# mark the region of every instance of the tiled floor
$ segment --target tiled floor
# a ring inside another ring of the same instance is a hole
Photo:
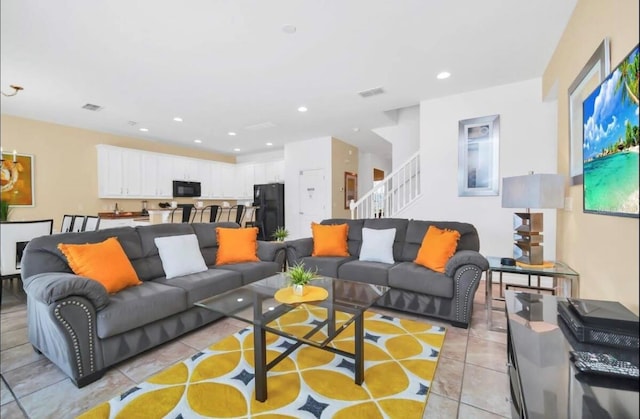
[[[27,340],[25,295],[14,282],[3,284],[2,303],[0,307],[0,375],[0,415],[3,419],[18,418],[71,418],[97,404],[115,396],[158,371],[185,358],[216,341],[245,327],[244,323],[231,319],[222,319],[210,325],[115,366],[100,380],[78,390],[59,369],[42,356],[35,353]],[[392,311],[388,314],[447,326],[447,334],[424,418],[493,418],[510,417],[508,377],[506,373],[506,334],[487,330],[484,306],[484,283],[481,283],[475,297],[473,320],[470,329],[458,329],[447,324]],[[504,325],[504,314],[494,311],[494,324]]]

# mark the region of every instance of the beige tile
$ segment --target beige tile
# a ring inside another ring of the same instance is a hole
[[[10,331],[27,327],[27,321],[26,306],[22,305],[22,307],[14,311],[8,312],[2,312],[0,319],[0,330],[2,333]]]
[[[29,419],[23,412],[18,405],[17,402],[14,401],[6,404],[3,404],[0,408],[0,417],[3,419]]]
[[[179,339],[180,342],[192,347],[195,351],[204,349],[216,342],[241,330],[246,324],[240,328],[235,322],[230,321],[231,319],[221,319],[212,324],[191,332]]]
[[[44,356],[36,353],[31,344],[24,344],[8,349],[0,351],[0,368],[3,373],[29,364],[39,360],[44,359]]]
[[[506,367],[507,357],[506,344],[482,339],[471,336],[468,341],[468,347],[466,361],[467,363],[487,368],[506,373],[508,368]]]
[[[459,407],[459,412],[458,417],[466,419],[497,419],[512,416],[504,416],[485,411],[469,405],[461,403]]]
[[[92,407],[110,399],[132,387],[135,383],[119,371],[112,369],[101,379],[80,389],[79,389],[68,379],[47,387],[24,397],[19,400],[30,418],[69,418],[74,417]]]
[[[142,382],[150,376],[158,372],[167,367],[185,359],[198,352],[194,348],[179,341],[172,341],[152,350],[137,356],[129,360],[124,361],[116,366],[117,369],[136,383]]]
[[[10,390],[7,386],[4,381],[0,379],[0,405],[3,405],[15,400]]]
[[[474,337],[499,343],[507,344],[507,340],[506,331],[499,331],[489,330],[488,326],[484,320],[473,324],[469,334],[471,338]],[[495,328],[496,326],[506,328],[506,319],[500,321],[494,320],[493,325]],[[494,313],[495,316],[497,313]]]
[[[498,415],[506,416],[510,416],[509,394],[509,384],[508,375],[494,370],[477,366],[470,364],[466,364],[462,386],[461,402]]]
[[[457,401],[435,394],[431,392],[428,399],[428,402],[423,415],[423,419],[435,419],[456,418],[459,403]]]
[[[24,396],[37,391],[68,378],[57,366],[46,359],[42,359],[25,366],[14,369],[3,374],[7,382],[17,397],[20,398]]]
[[[452,359],[464,362],[466,356],[468,335],[455,330],[456,328],[450,326],[447,330],[445,340],[441,352],[441,356],[450,359]]]
[[[18,346],[23,344],[28,343],[27,330],[26,328],[22,328],[18,329],[12,330],[2,332],[2,340],[0,343],[0,350],[3,350]]]
[[[438,362],[436,373],[431,389],[432,393],[452,399],[459,400],[461,392],[461,387],[465,364],[462,362],[447,358],[441,357]]]

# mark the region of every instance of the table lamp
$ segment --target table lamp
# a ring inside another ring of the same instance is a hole
[[[553,174],[536,174],[532,172],[527,175],[503,178],[502,193],[502,208],[526,208],[526,212],[516,212],[513,219],[514,229],[514,259],[519,262],[531,265],[540,265],[544,264],[543,255],[543,213],[531,213],[530,209],[564,208],[564,195],[565,179],[563,175]]]

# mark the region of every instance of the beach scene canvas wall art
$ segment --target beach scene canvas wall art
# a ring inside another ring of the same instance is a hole
[[[634,217],[639,217],[639,145],[640,141],[639,126],[638,77],[640,69],[639,62],[639,48],[637,45],[601,84],[583,101],[583,136],[584,212]]]

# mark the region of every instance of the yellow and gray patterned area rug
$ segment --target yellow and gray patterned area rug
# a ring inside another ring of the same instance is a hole
[[[361,387],[354,383],[354,360],[327,351],[303,345],[269,371],[267,378],[268,399],[262,404],[254,399],[253,364],[254,360],[252,328],[247,328],[172,366],[116,397],[84,413],[81,418],[261,418],[404,418],[422,418],[445,335],[445,328],[426,323],[399,319],[367,312],[365,316],[365,378]],[[301,310],[296,310],[278,320],[280,328],[311,328],[315,320],[325,320],[317,307],[306,306]],[[267,360],[270,361],[292,344],[289,340],[267,333]],[[334,347],[353,353],[353,324],[334,339]]]

